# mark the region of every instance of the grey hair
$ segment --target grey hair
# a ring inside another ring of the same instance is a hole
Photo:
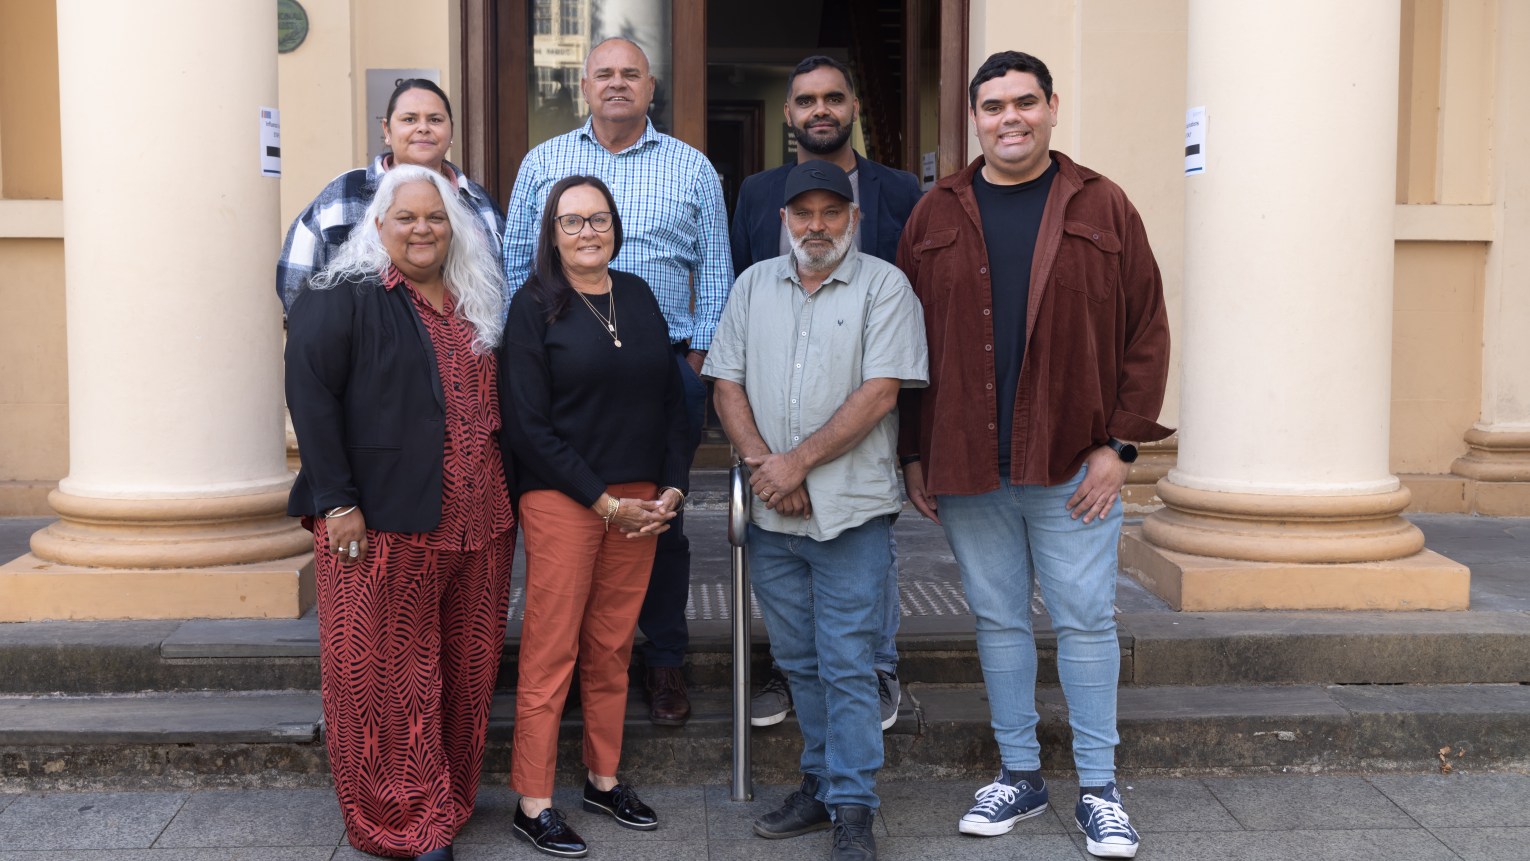
[[[392,262],[382,242],[378,226],[394,202],[399,187],[407,183],[424,181],[433,184],[441,197],[452,232],[443,270],[444,285],[457,299],[457,313],[475,329],[473,351],[481,355],[496,349],[501,337],[504,306],[504,276],[501,264],[478,217],[464,204],[449,180],[437,171],[417,165],[398,164],[384,173],[371,203],[334,259],[309,282],[312,289],[330,289],[341,283],[358,282],[386,271]]]

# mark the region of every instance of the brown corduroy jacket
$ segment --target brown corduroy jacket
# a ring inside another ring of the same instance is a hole
[[[1117,184],[1054,151],[1057,167],[1036,240],[1027,313],[1027,332],[1012,426],[1010,483],[1051,486],[1072,478],[1090,452],[1113,438],[1134,442],[1161,440],[1174,432],[1156,422],[1165,392],[1170,344],[1161,279],[1139,215]],[[972,181],[984,161],[981,155],[964,170],[939,181],[914,209],[902,235],[897,260],[923,305],[930,360],[930,386],[902,392],[901,423],[900,454],[920,456],[928,494],[971,495],[999,487],[996,380],[992,307],[987,250]]]

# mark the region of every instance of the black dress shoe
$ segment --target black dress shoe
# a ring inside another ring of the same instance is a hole
[[[548,808],[534,818],[526,815],[517,802],[515,809],[513,824],[515,833],[532,844],[534,848],[543,853],[560,857],[578,858],[586,856],[588,848],[584,840],[564,821],[563,814],[555,808]]]
[[[645,686],[650,707],[650,719],[653,724],[661,726],[684,726],[692,713],[683,671],[680,667],[651,667],[647,669]]]
[[[754,820],[753,829],[756,834],[767,839],[789,838],[830,828],[832,824],[830,812],[823,802],[817,800],[818,781],[813,775],[804,775],[799,789],[788,795],[781,807]]]
[[[423,854],[416,856],[415,861],[454,861],[454,856],[451,844],[435,849]]]
[[[656,830],[658,823],[657,816],[651,808],[641,801],[631,787],[620,783],[607,792],[599,791],[588,779],[583,794],[583,806],[586,811],[607,814],[613,817],[618,824],[631,829],[646,831]]]

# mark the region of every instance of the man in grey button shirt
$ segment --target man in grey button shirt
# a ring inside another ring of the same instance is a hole
[[[879,804],[874,779],[884,757],[873,650],[879,635],[891,560],[887,541],[892,518],[901,508],[896,453],[898,390],[928,384],[922,309],[899,269],[853,248],[858,213],[849,179],[839,166],[816,160],[795,167],[787,180],[781,214],[792,238],[792,254],[757,263],[742,274],[734,286],[701,373],[716,380],[717,410],[730,440],[751,468],[752,505],[747,548],[753,581],[777,662],[787,673],[804,739],[801,788],[778,809],[755,820],[754,831],[766,838],[790,837],[832,826],[836,829],[833,861],[864,861],[877,857],[870,825]]]

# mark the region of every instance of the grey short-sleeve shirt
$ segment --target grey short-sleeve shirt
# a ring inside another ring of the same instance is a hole
[[[853,249],[813,295],[804,290],[790,254],[750,266],[735,282],[701,375],[738,384],[745,388],[760,435],[773,452],[788,452],[824,425],[866,379],[897,378],[905,388],[928,385],[928,361],[922,310],[905,276],[893,265]],[[805,479],[814,514],[810,519],[781,516],[753,498],[751,518],[761,528],[825,541],[880,515],[901,510],[896,451],[898,420],[894,409],[850,452],[812,470]]]

